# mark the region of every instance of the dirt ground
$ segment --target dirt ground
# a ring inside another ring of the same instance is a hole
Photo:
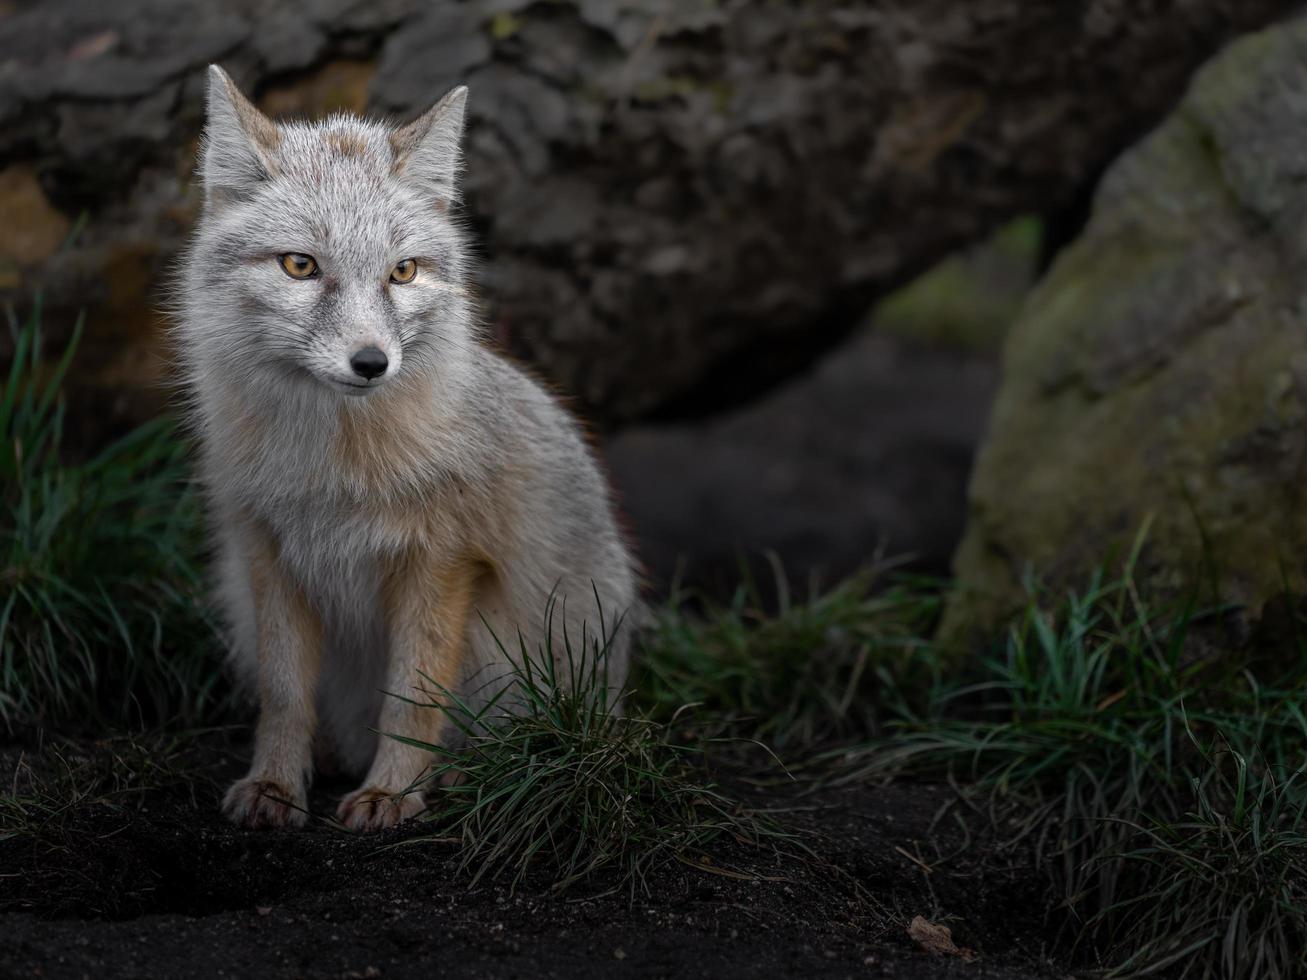
[[[40,830],[0,840],[0,978],[200,977],[259,978],[549,977],[972,978],[976,980],[1065,977],[1067,970],[1047,958],[1046,890],[1019,853],[998,862],[986,819],[961,808],[948,788],[922,785],[862,786],[801,796],[773,790],[757,800],[774,807],[785,826],[802,831],[812,854],[764,852],[729,841],[712,852],[713,866],[739,871],[736,878],[675,863],[651,877],[647,894],[598,894],[603,888],[551,894],[545,882],[477,884],[458,874],[457,844],[430,839],[419,825],[369,837],[351,836],[320,820],[299,832],[250,832],[231,828],[217,815],[219,788],[241,769],[240,749],[224,737],[201,742],[196,775],[102,803],[81,803],[42,821]],[[975,950],[972,960],[926,953],[908,936],[907,925],[917,914],[951,926],[957,945]],[[6,789],[24,752],[0,748]],[[314,812],[329,813],[334,786],[316,791]]]

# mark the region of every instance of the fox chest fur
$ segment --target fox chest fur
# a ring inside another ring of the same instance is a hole
[[[495,523],[508,519],[503,502],[491,505],[484,490],[499,477],[482,465],[477,472],[427,433],[412,432],[402,412],[380,404],[367,414],[347,404],[316,428],[291,417],[235,413],[235,419],[210,438],[206,455],[207,484],[223,486],[226,505],[238,508],[240,518],[256,521],[275,539],[279,554],[308,591],[334,604],[371,593],[385,566],[413,548],[459,556],[487,552]]]

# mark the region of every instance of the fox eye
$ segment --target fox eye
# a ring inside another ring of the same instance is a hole
[[[311,256],[299,253],[285,253],[278,257],[279,263],[284,272],[292,278],[300,280],[310,278],[318,271],[317,261]]]
[[[390,278],[392,282],[403,284],[411,282],[415,277],[417,270],[417,265],[416,260],[411,258],[402,260],[396,264],[392,270]]]

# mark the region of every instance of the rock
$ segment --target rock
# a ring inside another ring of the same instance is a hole
[[[954,560],[959,587],[945,621],[944,636],[961,640],[989,630],[1020,600],[1025,569],[1059,586],[1075,584],[1113,553],[1121,556],[1145,522],[1152,519],[1139,571],[1144,588],[1171,595],[1199,589],[1204,600],[1241,603],[1252,618],[1270,597],[1307,590],[1307,241],[1307,20],[1298,20],[1240,40],[1197,75],[1188,94],[1168,120],[1113,166],[1102,181],[1088,226],[1036,290],[1006,342],[1004,379],[971,483],[969,527]]]
[[[365,89],[368,111],[415,115],[457,80],[471,83],[465,208],[484,254],[487,317],[499,339],[579,398],[588,415],[606,429],[639,420],[692,417],[752,399],[808,366],[850,334],[875,300],[1014,214],[1061,209],[1079,199],[1107,161],[1174,102],[1191,70],[1229,37],[1297,7],[1296,0],[1201,0],[1153,6],[1098,1],[1068,15],[1064,4],[981,0],[933,0],[891,5],[822,0],[796,5],[750,0],[668,5],[660,0],[470,0],[456,4],[409,0],[304,0],[292,8],[250,0],[43,0],[0,9],[0,159],[35,172],[46,200],[71,222],[85,212],[88,224],[67,258],[38,264],[0,300],[45,286],[52,338],[86,308],[89,344],[96,342],[113,254],[126,243],[155,255],[138,308],[157,308],[169,265],[185,239],[194,193],[190,184],[207,61],[220,61],[266,105],[300,114],[358,105]],[[152,358],[157,337],[152,322],[132,341],[136,357]]]

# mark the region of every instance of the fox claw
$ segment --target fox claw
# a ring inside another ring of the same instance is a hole
[[[394,794],[375,787],[365,787],[351,793],[342,800],[337,810],[337,818],[348,830],[369,832],[389,828],[422,812],[426,808],[421,792]]]
[[[222,810],[225,816],[235,824],[252,829],[277,829],[287,827],[302,827],[308,819],[303,794],[295,792],[278,782],[250,776],[239,780],[230,787],[223,799]]]

